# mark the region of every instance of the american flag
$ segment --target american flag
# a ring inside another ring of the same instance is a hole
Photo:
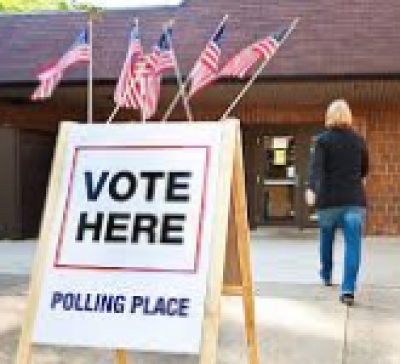
[[[226,64],[221,71],[219,75],[221,77],[233,77],[244,78],[249,70],[261,59],[269,60],[277,51],[289,29],[285,27],[279,31],[263,39],[256,42],[242,50],[230,60]]]
[[[223,38],[225,27],[225,22],[223,21],[220,25],[215,34],[212,38],[207,44],[196,63],[190,76],[191,80],[191,84],[189,93],[189,97],[191,97],[197,92],[201,89],[208,85],[218,78],[219,61],[221,53],[221,49],[220,44]]]
[[[171,46],[172,32],[172,27],[167,27],[163,32],[157,44],[153,49],[152,53],[147,56],[147,67],[151,69],[155,73],[160,74],[167,71],[174,69],[175,65],[175,56]]]
[[[175,68],[176,62],[175,55],[171,46],[172,28],[168,26],[163,32],[157,44],[153,49],[152,53],[147,56],[145,62],[145,70],[140,73],[141,102],[143,117],[146,120],[150,119],[156,112],[160,96],[161,82],[163,73]]]
[[[138,92],[139,93],[138,87],[139,87],[138,83],[135,79],[136,69],[136,64],[139,60],[143,60],[143,49],[139,37],[138,23],[136,22],[135,26],[132,29],[130,35],[130,41],[126,57],[114,94],[114,100],[117,105],[120,106],[135,108],[139,108]]]
[[[170,42],[172,34],[172,29],[168,26],[164,31],[151,53],[146,56],[142,53],[137,55],[134,62],[130,62],[127,69],[125,82],[122,85],[126,88],[120,90],[125,97],[115,100],[120,107],[137,108],[141,108],[144,120],[149,120],[155,113],[157,108],[160,95],[162,73],[174,68],[175,66],[175,57]]]
[[[39,100],[49,98],[60,81],[62,79],[64,71],[73,65],[82,62],[88,62],[90,59],[90,47],[88,39],[88,32],[85,28],[79,35],[68,51],[54,64],[41,72],[37,76],[40,83],[31,96],[31,100]]]

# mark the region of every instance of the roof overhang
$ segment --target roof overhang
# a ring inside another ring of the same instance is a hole
[[[397,104],[400,99],[400,78],[360,79],[292,79],[278,80],[263,78],[254,83],[243,97],[247,103],[261,103],[265,105],[278,105],[299,104],[306,105],[327,103],[334,98],[340,97],[345,98],[353,103],[374,103]],[[196,104],[229,104],[244,87],[245,82],[227,82],[221,81],[208,87],[192,98],[191,103]],[[46,102],[50,103],[52,99],[56,102],[62,100],[64,105],[72,105],[86,99],[86,83],[74,82],[76,83],[61,83],[55,92],[54,97]],[[4,86],[0,87],[0,102],[21,105],[30,103],[29,97],[36,84],[15,84],[11,87]],[[112,104],[112,98],[115,85],[115,81],[111,82],[105,81],[94,84],[94,95],[97,103]],[[162,102],[167,103],[177,91],[176,82],[169,81],[162,86]]]

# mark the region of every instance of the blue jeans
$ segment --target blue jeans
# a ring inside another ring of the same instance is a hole
[[[331,281],[333,265],[333,246],[335,235],[335,231],[340,227],[343,231],[345,245],[343,278],[341,288],[341,293],[354,293],[361,260],[361,244],[363,225],[365,214],[365,208],[354,206],[344,207],[340,207],[321,209],[317,211],[320,230],[320,255],[321,267],[320,276],[325,281]]]

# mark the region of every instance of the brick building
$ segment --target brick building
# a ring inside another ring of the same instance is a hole
[[[369,234],[400,234],[400,160],[397,148],[400,144],[400,27],[400,2],[393,0],[383,2],[336,0],[310,1],[282,0],[278,1],[248,0],[244,2],[229,0],[186,0],[180,7],[104,12],[94,26],[94,120],[105,121],[113,109],[112,93],[127,50],[127,35],[134,18],[139,17],[141,37],[148,50],[159,36],[161,24],[171,18],[175,18],[174,42],[182,73],[187,74],[216,26],[225,14],[230,15],[223,47],[222,63],[246,45],[288,24],[295,17],[301,17],[298,27],[273,58],[257,81],[232,113],[242,121],[249,216],[252,227],[275,224],[303,227],[315,225],[315,214],[305,206],[303,199],[312,136],[322,128],[326,106],[336,97],[347,98],[353,110],[356,127],[366,137],[371,157],[371,172],[367,182],[369,201],[367,229]],[[85,13],[74,12],[24,15],[2,15],[0,25],[0,125],[0,158],[3,168],[0,197],[3,202],[0,208],[0,235],[28,236],[36,233],[44,196],[45,184],[55,135],[60,120],[86,120],[86,67],[78,67],[69,71],[51,99],[41,103],[30,103],[29,96],[36,84],[34,71],[45,62],[56,59],[64,52],[85,22]],[[222,80],[193,97],[191,101],[196,120],[214,120],[219,118],[243,86],[243,82]],[[177,90],[172,73],[163,83],[161,104],[155,120],[159,119]],[[136,120],[140,117],[135,110],[121,110],[115,120]],[[186,120],[181,104],[170,120]]]

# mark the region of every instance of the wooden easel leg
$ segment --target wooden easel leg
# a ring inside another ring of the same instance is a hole
[[[115,356],[116,364],[128,364],[128,361],[127,354],[126,350],[122,349],[117,349],[115,353]]]
[[[28,342],[22,339],[22,337],[21,337],[15,362],[15,364],[29,364],[31,359],[31,349],[32,345],[31,342]]]
[[[218,201],[216,204],[214,228],[212,239],[213,244],[211,246],[209,267],[204,319],[203,323],[202,338],[200,357],[200,364],[215,364],[217,360],[218,338],[220,318],[220,311],[223,280],[223,274],[225,258],[225,254],[228,226],[228,218],[232,176],[233,168],[233,159],[235,144],[235,135],[240,132],[238,123],[234,128],[227,124],[227,129],[224,135],[222,150],[223,150],[220,163],[223,168],[219,173],[217,191]]]
[[[58,169],[61,170],[63,162],[63,154],[67,144],[68,136],[71,124],[63,124],[60,134],[57,141],[57,146],[52,166],[52,174],[50,182],[49,190],[46,197],[45,210],[42,220],[38,245],[33,266],[30,285],[27,302],[27,306],[24,319],[22,325],[18,349],[16,357],[15,364],[29,364],[31,359],[31,355],[35,317],[39,302],[42,283],[45,272],[46,261],[48,254],[48,247],[50,243],[50,239],[49,232],[50,232],[61,186],[61,178],[56,174]]]
[[[235,224],[237,231],[237,237],[238,251],[241,275],[243,301],[245,317],[245,325],[247,341],[249,353],[250,364],[259,364],[258,342],[256,334],[255,319],[255,310],[254,289],[251,274],[250,245],[250,237],[247,216],[247,209],[245,189],[244,173],[242,157],[242,148],[241,144],[240,133],[238,133],[236,141],[235,156],[233,171],[233,206],[232,206],[235,219]]]

